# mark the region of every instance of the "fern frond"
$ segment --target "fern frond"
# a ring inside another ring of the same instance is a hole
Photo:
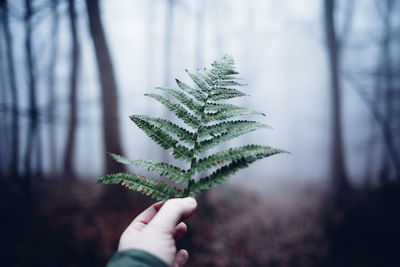
[[[154,126],[162,129],[178,137],[180,141],[181,141],[189,145],[194,145],[194,133],[191,132],[167,120],[159,118],[156,118],[144,115],[134,115],[130,116],[131,120],[137,118],[147,122],[148,123]]]
[[[201,179],[191,187],[191,193],[190,191],[191,196],[195,196],[203,191],[208,190],[217,185],[220,184],[234,174],[240,170],[244,168],[248,167],[249,163],[245,160],[242,159],[234,162],[226,166],[224,166],[211,174],[210,176],[205,177]]]
[[[265,128],[270,129],[272,128],[268,125],[260,122],[254,121],[239,120],[235,121],[229,121],[223,122],[209,126],[202,126],[199,130],[197,134],[199,138],[206,137],[212,137],[217,136],[230,130],[235,128],[254,129]]]
[[[230,129],[226,132],[222,133],[222,134],[200,142],[199,142],[196,152],[195,150],[196,155],[202,154],[211,148],[216,146],[221,143],[232,139],[247,133],[254,131],[258,129],[263,128],[262,125],[254,124],[250,124],[246,126],[248,127],[241,127],[238,125],[236,125]]]
[[[136,116],[130,116],[131,120],[141,129],[145,132],[148,137],[149,135],[149,137],[163,148],[165,149],[174,148],[178,142],[178,141],[173,138],[165,132],[163,131],[159,128],[152,125],[146,121]]]
[[[210,104],[208,103],[205,108],[209,111],[215,111],[212,113],[206,113],[203,119],[202,120],[203,123],[207,123],[215,121],[225,120],[231,118],[239,116],[248,115],[261,115],[265,116],[265,114],[255,111],[252,110],[246,107],[239,106],[228,104]]]
[[[190,86],[181,81],[177,79],[176,78],[176,82],[179,87],[185,92],[195,97],[198,101],[202,103],[206,101],[207,100],[207,96],[204,93],[199,90],[191,88]]]
[[[201,179],[196,183],[192,186],[190,194],[191,193],[193,197],[203,191],[210,189],[226,180],[234,174],[240,170],[247,167],[252,163],[256,161],[265,157],[270,156],[267,154],[257,154],[259,155],[243,157],[238,160],[234,161],[231,163],[218,169],[210,175]]]
[[[246,96],[248,95],[244,93],[239,90],[232,88],[216,88],[212,93],[209,98],[209,100],[215,101],[222,100],[226,100],[238,97]]]
[[[170,100],[160,95],[156,94],[145,94],[145,95],[153,98],[164,105],[173,113],[179,118],[183,120],[185,123],[193,128],[197,128],[200,122],[197,118],[189,113],[186,109],[182,107],[177,103],[173,102]]]
[[[205,158],[199,160],[196,165],[196,169],[199,173],[207,170],[211,168],[232,163],[233,162],[242,158],[255,157],[266,157],[285,152],[285,151],[277,149],[272,148],[267,146],[253,145],[244,146],[213,154]]]
[[[193,149],[189,149],[184,146],[180,145],[177,145],[171,153],[171,155],[173,155],[175,159],[179,159],[183,160],[187,162],[191,162],[193,157]]]
[[[142,177],[138,175],[131,173],[118,173],[114,174],[109,174],[102,177],[96,183],[107,184],[120,184],[125,187],[129,189],[138,191],[148,196],[157,200],[162,200],[164,201],[170,198],[182,197],[183,193],[181,189],[168,185],[160,181],[156,181]]]
[[[187,183],[188,181],[186,171],[178,167],[165,163],[148,160],[139,159],[137,160],[130,160],[120,155],[114,154],[109,152],[108,155],[118,162],[124,164],[142,167],[161,176],[163,176],[177,183]]]
[[[207,94],[212,90],[212,87],[204,81],[198,77],[187,70],[186,71],[189,76],[193,81],[201,90]]]
[[[109,154],[112,158],[120,163],[140,167],[165,177],[175,183],[187,184],[187,187],[182,190],[176,187],[142,177],[135,174],[121,173],[106,175],[100,179],[98,183],[120,183],[131,189],[139,191],[156,199],[165,200],[172,197],[193,196],[222,182],[238,171],[248,166],[255,161],[276,154],[286,152],[281,150],[259,145],[247,145],[212,154],[206,157],[200,158],[200,155],[221,143],[258,129],[270,127],[262,122],[232,119],[238,116],[249,115],[265,115],[245,107],[231,104],[224,101],[234,98],[247,95],[238,89],[242,85],[239,81],[233,58],[227,55],[221,59],[213,62],[210,69],[205,69],[195,74],[186,70],[187,74],[194,83],[194,88],[176,78],[178,89],[162,87],[155,88],[170,94],[171,98],[152,93],[146,95],[161,103],[172,113],[182,120],[184,125],[179,125],[165,119],[152,117],[145,115],[136,115],[130,116],[131,120],[155,142],[165,149],[171,149],[170,153],[175,159],[189,163],[190,167],[186,170],[167,163],[141,159],[133,160],[114,154]],[[192,176],[215,168],[214,172],[210,175],[201,179],[196,183]]]
[[[193,99],[189,97],[184,93],[175,89],[163,87],[157,87],[155,88],[166,92],[170,94],[176,99],[186,106],[187,108],[193,112],[198,116],[201,116],[202,114],[203,109],[202,106],[193,101]]]

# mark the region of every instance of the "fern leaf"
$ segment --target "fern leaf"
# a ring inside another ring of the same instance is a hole
[[[172,113],[182,120],[185,125],[179,125],[167,120],[144,115],[134,115],[129,118],[153,140],[164,149],[171,149],[170,153],[175,159],[190,163],[190,168],[185,170],[171,164],[144,159],[130,160],[122,156],[114,154],[109,154],[112,158],[120,163],[140,167],[164,177],[177,184],[183,183],[188,185],[182,190],[164,183],[147,179],[136,174],[123,173],[111,174],[102,177],[98,182],[107,184],[112,183],[116,184],[120,183],[129,189],[136,190],[159,200],[165,200],[172,197],[193,196],[222,182],[238,171],[248,166],[256,160],[276,154],[286,152],[281,150],[259,145],[249,145],[233,148],[198,159],[200,155],[221,143],[261,128],[270,128],[262,122],[243,120],[229,120],[235,117],[245,115],[266,115],[254,111],[249,108],[220,102],[238,97],[247,96],[237,87],[245,85],[239,82],[238,73],[235,69],[235,62],[231,56],[226,55],[221,59],[213,62],[209,70],[205,69],[195,74],[185,70],[196,86],[192,87],[177,79],[178,89],[162,87],[155,88],[168,93],[172,98],[165,97],[158,94],[145,94],[162,104]],[[196,183],[192,176],[214,168],[217,168],[212,174],[201,179]],[[193,129],[187,130],[188,126]]]
[[[203,110],[202,106],[196,103],[189,97],[184,93],[175,89],[163,87],[157,87],[155,88],[166,92],[170,94],[176,99],[178,100],[183,104],[190,110],[196,114],[196,115],[201,116]]]
[[[192,88],[188,85],[183,82],[179,81],[181,80],[176,79],[176,82],[179,87],[185,92],[195,97],[198,101],[202,103],[206,101],[207,97],[204,93],[199,90],[194,89]]]
[[[198,77],[187,70],[186,71],[189,76],[193,81],[204,93],[208,94],[211,90],[212,88],[204,81]]]
[[[248,145],[240,147],[221,152],[216,153],[205,158],[199,160],[196,165],[196,169],[199,173],[207,170],[211,168],[232,163],[233,162],[242,158],[251,157],[266,157],[285,152],[285,151],[277,149],[272,148],[267,146],[253,145]]]
[[[124,164],[137,166],[142,167],[161,176],[163,176],[177,183],[187,183],[188,181],[186,171],[178,167],[165,163],[158,162],[150,160],[145,160],[141,159],[135,160],[130,160],[120,155],[114,154],[109,152],[108,155],[118,162]]]
[[[163,148],[165,149],[174,148],[178,142],[178,141],[173,138],[165,132],[163,131],[159,128],[154,126],[142,119],[136,116],[130,116],[131,120],[141,129],[154,141],[158,144]]]
[[[202,120],[203,123],[208,123],[210,122],[223,120],[231,118],[238,116],[249,115],[261,115],[265,116],[265,114],[248,109],[247,107],[243,107],[229,104],[207,104],[206,107],[209,111],[216,111],[213,113],[206,113],[203,119]]]
[[[233,162],[218,169],[210,175],[206,177],[201,179],[191,187],[190,195],[194,196],[202,191],[210,189],[226,180],[234,174],[240,170],[247,167],[252,163],[256,161],[265,157],[269,156],[269,154],[256,154],[258,155],[243,157]]]
[[[197,155],[201,154],[205,152],[209,149],[221,143],[232,139],[242,135],[256,130],[261,128],[265,128],[261,125],[257,124],[250,124],[246,126],[248,127],[240,127],[240,125],[234,125],[230,130],[212,138],[199,142],[197,150],[195,151],[196,155]]]
[[[229,78],[223,79],[220,78],[218,82],[217,81],[217,85],[220,87],[233,86],[245,86],[246,84],[239,83],[233,80],[227,79]]]
[[[175,159],[179,159],[183,160],[187,162],[191,162],[193,157],[193,149],[189,149],[184,146],[178,145],[177,145],[173,151],[171,153],[174,157]]]
[[[213,101],[224,100],[230,99],[238,97],[247,96],[247,95],[239,90],[232,88],[216,88],[218,89],[214,89],[214,90],[209,98],[209,99]]]
[[[133,118],[137,118],[147,122],[148,123],[154,126],[162,129],[178,137],[180,141],[181,141],[189,145],[194,145],[194,134],[191,132],[167,120],[162,119],[158,118],[154,118],[149,116],[143,115],[133,115],[129,117],[133,120]]]
[[[145,95],[153,98],[164,105],[179,118],[183,120],[185,123],[193,128],[197,128],[199,124],[199,120],[194,116],[190,114],[187,110],[182,107],[177,103],[173,102],[170,100],[160,95],[154,94],[145,94]]]
[[[243,128],[247,129],[251,128],[255,129],[262,128],[271,128],[269,125],[255,121],[237,120],[239,121],[229,121],[223,122],[209,126],[203,126],[199,129],[198,133],[198,137],[202,138],[203,137],[213,137],[219,135],[228,131],[235,128]]]
[[[170,198],[178,197],[182,197],[183,191],[178,188],[168,185],[160,181],[156,181],[148,179],[132,173],[118,173],[114,174],[109,174],[102,177],[96,183],[109,184],[120,184],[124,186],[129,189],[138,191],[150,197],[155,199],[164,201]]]

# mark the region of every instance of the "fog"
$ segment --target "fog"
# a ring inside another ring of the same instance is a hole
[[[158,86],[174,86],[175,77],[190,83],[184,69],[194,71],[199,68],[210,67],[210,63],[226,54],[232,55],[237,64],[237,69],[247,86],[243,89],[252,97],[241,98],[239,102],[267,115],[262,121],[272,126],[274,130],[261,130],[239,138],[225,146],[251,143],[268,145],[286,150],[292,154],[278,155],[259,162],[237,174],[230,182],[236,185],[245,185],[257,190],[259,182],[267,186],[296,186],[300,184],[323,184],[327,182],[330,171],[331,114],[330,107],[329,75],[326,50],[321,1],[315,0],[301,1],[173,1],[170,35],[166,33],[168,1],[104,1],[101,6],[102,18],[114,66],[118,89],[118,109],[124,154],[131,159],[143,158],[160,159],[165,152],[150,140],[127,117],[133,114],[165,115],[164,107],[144,96]],[[80,67],[78,73],[78,123],[76,148],[73,162],[80,177],[91,179],[101,176],[104,171],[104,151],[102,139],[100,86],[83,2],[76,1],[78,36],[81,49]],[[362,99],[355,86],[342,79],[342,99],[345,163],[351,182],[359,184],[368,172],[376,173],[380,163],[375,159],[369,164],[367,147],[371,139],[379,135],[368,107]],[[69,93],[68,83],[70,50],[68,19],[65,15],[66,4],[60,3],[59,53],[55,70],[56,76],[56,158],[50,156],[48,123],[43,122],[40,127],[42,154],[42,166],[44,173],[51,174],[51,169],[60,169],[64,151],[69,107],[67,101]],[[367,65],[374,66],[376,49],[358,44],[372,42],[374,36],[379,36],[379,28],[372,21],[376,14],[373,1],[357,1],[349,24],[342,71],[346,73],[365,70]],[[49,10],[39,11],[45,1],[35,1],[34,6],[38,11],[35,24],[33,46],[35,53],[38,82],[38,102],[41,107],[47,106],[46,87],[46,66],[51,58],[49,37],[51,26]],[[12,4],[13,18],[10,22],[13,35],[17,71],[22,74],[18,80],[21,109],[28,109],[27,88],[23,47],[24,30],[18,18],[23,14],[23,4],[16,2]],[[340,32],[348,18],[346,1],[339,1],[337,8],[337,27]],[[373,142],[376,151],[374,155],[377,160],[381,153],[381,142]],[[23,117],[21,124],[22,140],[26,140],[26,124]],[[166,44],[167,36],[171,41],[170,49]],[[22,141],[20,154],[24,153]],[[22,164],[18,167],[22,173]]]

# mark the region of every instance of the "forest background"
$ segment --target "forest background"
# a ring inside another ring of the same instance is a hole
[[[258,131],[225,144],[221,148],[252,143],[268,145],[290,151],[292,155],[278,155],[259,162],[235,175],[225,184],[201,196],[198,214],[190,220],[190,233],[181,243],[191,251],[191,266],[399,266],[394,248],[399,237],[400,175],[400,2],[395,0],[350,0],[266,1],[152,0],[141,1],[55,0],[0,1],[0,194],[2,215],[1,230],[1,257],[12,266],[32,266],[32,262],[45,266],[104,265],[115,249],[121,231],[138,212],[151,202],[135,193],[116,186],[95,185],[94,181],[105,173],[120,171],[124,168],[105,156],[105,151],[121,154],[131,159],[145,158],[170,162],[169,155],[145,136],[127,117],[133,114],[148,114],[175,120],[161,107],[142,95],[153,91],[156,86],[174,86],[175,77],[190,83],[184,71],[200,69],[226,54],[232,55],[247,86],[243,90],[253,97],[240,98],[237,102],[267,114],[265,121],[274,130]]]

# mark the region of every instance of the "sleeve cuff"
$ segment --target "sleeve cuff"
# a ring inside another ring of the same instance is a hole
[[[107,267],[127,267],[131,266],[140,267],[154,267],[152,266],[161,267],[170,267],[165,262],[152,254],[142,250],[132,249],[128,249],[130,250],[125,250],[114,253],[114,254],[107,265]]]

